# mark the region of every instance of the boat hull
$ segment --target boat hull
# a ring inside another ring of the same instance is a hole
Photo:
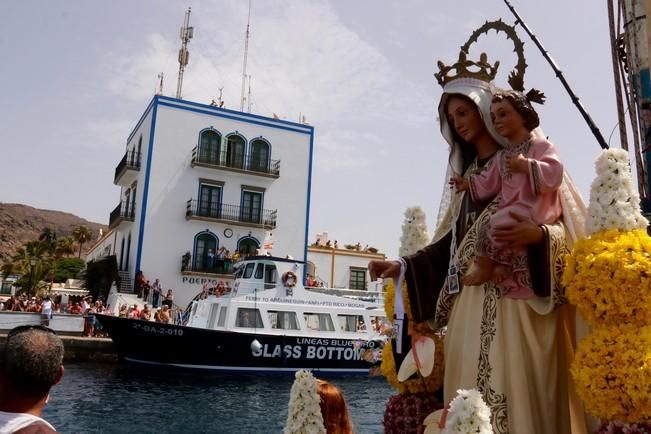
[[[301,336],[285,336],[212,330],[102,315],[96,315],[114,342],[120,358],[128,362],[159,365],[179,368],[208,370],[226,372],[251,372],[290,373],[302,368],[326,373],[367,375],[371,365],[363,359],[366,348],[360,348],[354,339],[320,338]],[[260,344],[260,348],[252,348],[252,343],[256,339]],[[374,347],[374,341],[367,344]]]

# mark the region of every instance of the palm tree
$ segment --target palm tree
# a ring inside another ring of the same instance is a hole
[[[46,226],[41,232],[38,238],[38,240],[46,246],[48,250],[52,251],[55,249],[57,241],[57,236],[56,232]]]
[[[78,257],[81,257],[82,248],[83,244],[91,240],[91,232],[88,227],[84,225],[81,225],[74,228],[72,232],[72,235],[79,245],[79,252]]]
[[[22,288],[26,290],[29,295],[34,295],[39,288],[43,286],[41,282],[47,278],[51,271],[53,262],[47,245],[41,241],[29,241],[17,249],[10,262],[3,264],[2,269],[3,278],[13,273],[21,275]]]
[[[75,241],[73,237],[65,237],[57,239],[56,246],[54,250],[54,254],[57,259],[70,256],[70,255],[74,254],[75,250]]]

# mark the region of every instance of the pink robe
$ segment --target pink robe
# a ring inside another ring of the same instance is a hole
[[[509,215],[515,213],[539,225],[555,223],[560,217],[562,212],[558,190],[563,180],[563,166],[552,143],[540,138],[534,138],[521,144],[500,150],[493,160],[494,164],[482,173],[469,177],[469,190],[473,200],[486,200],[500,193],[499,209],[491,216],[489,227],[486,233],[480,235],[478,255],[490,257],[493,261],[507,266],[513,275],[500,284],[507,292],[506,296],[513,298],[529,298],[533,295],[526,248],[510,248],[494,239],[494,227],[513,225],[517,221]],[[506,156],[516,156],[521,153],[528,159],[529,174],[519,173],[508,174],[506,163]]]

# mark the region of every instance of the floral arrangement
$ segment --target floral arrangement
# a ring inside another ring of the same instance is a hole
[[[607,421],[635,422],[651,420],[651,338],[651,325],[641,327],[630,324],[596,327],[584,339],[578,347],[571,370],[577,386],[577,391],[592,415]]]
[[[295,380],[291,389],[287,420],[283,433],[286,434],[326,434],[326,430],[324,424],[320,406],[320,398],[317,387],[316,378],[308,371],[300,370],[295,373]]]
[[[645,230],[648,223],[639,210],[639,196],[633,186],[627,152],[619,149],[603,151],[596,161],[597,176],[591,187],[589,217],[586,223],[588,238],[579,240],[566,258],[563,280],[570,300],[593,327],[591,331],[579,345],[571,369],[578,393],[590,414],[607,422],[620,423],[606,426],[633,429],[627,424],[651,421],[651,241]],[[640,431],[620,431],[633,433]]]
[[[474,389],[468,390],[458,390],[457,395],[450,403],[443,431],[444,434],[492,434],[493,431],[490,419],[491,415],[490,409],[483,400],[480,392]]]
[[[413,322],[407,294],[406,284],[404,284],[402,289],[406,315],[407,315],[410,333],[422,335],[434,338],[436,350],[435,355],[434,370],[427,378],[415,378],[400,382],[397,377],[398,370],[395,363],[392,346],[392,341],[387,342],[382,351],[381,373],[387,379],[388,383],[401,393],[418,393],[427,392],[431,393],[441,388],[443,383],[444,370],[443,341],[442,337],[438,334],[433,332],[431,328],[426,324],[418,324]],[[395,288],[392,282],[387,285],[384,305],[387,318],[394,318],[394,312]]]
[[[421,207],[416,206],[407,208],[404,214],[405,218],[402,228],[402,234],[400,240],[401,243],[399,251],[399,257],[408,256],[413,254],[427,245],[431,241],[428,231],[426,221],[426,215]]]
[[[638,229],[645,229],[648,223],[642,214],[639,207],[640,199],[632,181],[630,165],[627,151],[620,149],[610,149],[601,153],[595,163],[597,175],[591,186],[590,202],[588,209],[589,218],[586,222],[586,229],[588,234],[614,229],[622,231],[630,231]]]
[[[607,325],[629,322],[641,325],[648,323],[651,316],[651,240],[645,230],[620,231],[616,228],[595,233],[590,238],[578,239],[571,254],[566,257],[566,265],[562,280],[571,303],[575,304],[583,317],[593,326],[598,324]]]

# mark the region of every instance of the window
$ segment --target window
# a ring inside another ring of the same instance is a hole
[[[362,315],[338,315],[338,319],[340,330],[344,332],[355,332],[366,331],[366,326]]]
[[[330,314],[324,313],[305,313],[304,318],[308,329],[316,331],[322,331],[333,332],[335,331],[333,323]]]
[[[0,293],[3,294],[9,294],[11,293],[12,283],[10,282],[2,282],[2,284],[0,288]]]
[[[238,308],[237,319],[236,326],[246,328],[263,328],[262,318],[260,313],[258,309],[246,308]]]
[[[220,218],[221,216],[221,193],[222,189],[221,186],[205,184],[200,184],[198,211],[198,216]]]
[[[371,327],[372,331],[379,333],[385,332],[391,329],[392,327],[389,321],[383,316],[371,316]]]
[[[120,271],[124,270],[123,266],[124,262],[124,259],[125,239],[123,236],[121,241],[120,256],[119,269]]]
[[[218,240],[216,236],[209,232],[202,232],[195,237],[193,261],[193,269],[196,271],[209,271],[213,269],[215,265],[215,253],[218,247]]]
[[[260,243],[255,239],[251,237],[247,237],[245,238],[239,239],[237,249],[241,257],[249,256],[250,255],[254,255],[256,251],[260,247]]]
[[[243,190],[242,194],[242,204],[240,216],[241,221],[255,223],[261,224],[262,206],[262,193]]]
[[[227,306],[222,306],[220,309],[219,318],[217,323],[217,327],[222,327],[225,325],[227,310]]]
[[[366,279],[366,269],[360,268],[354,268],[350,267],[350,275],[349,288],[359,290],[367,290]]]
[[[219,164],[219,158],[221,142],[221,136],[216,130],[205,130],[200,135],[199,158],[200,161],[212,164]]]
[[[214,328],[217,317],[219,306],[217,303],[211,305],[211,308],[209,316],[207,325],[207,329],[212,329]]]
[[[267,172],[269,168],[270,147],[269,143],[265,141],[260,139],[256,139],[251,142],[250,149],[251,154],[250,159],[250,169],[256,171]]]
[[[137,183],[134,182],[134,183],[131,188],[131,200],[130,213],[126,213],[127,217],[131,217],[133,218],[135,214],[135,207],[136,197]]]
[[[238,135],[232,135],[227,138],[226,163],[230,167],[244,169],[245,139]]]
[[[268,314],[272,329],[297,330],[299,330],[299,324],[298,326],[297,316],[295,312],[274,311],[269,311]]]
[[[277,283],[277,278],[278,272],[277,274],[276,266],[272,264],[265,264],[264,287],[264,289],[271,289],[275,287]]]
[[[254,278],[257,279],[262,279],[264,272],[264,264],[260,263],[259,262],[255,271],[255,275]]]
[[[250,279],[254,271],[255,263],[248,263],[246,266],[243,277],[245,279]]]

